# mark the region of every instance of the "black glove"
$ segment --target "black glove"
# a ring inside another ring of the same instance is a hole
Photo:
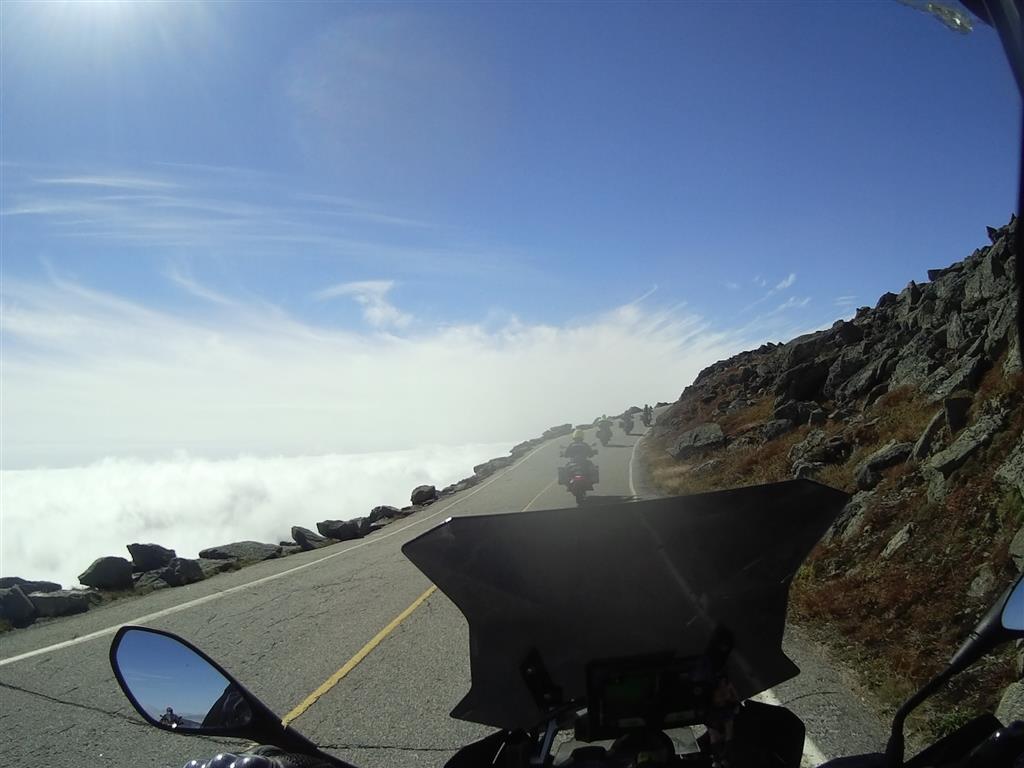
[[[288,753],[274,746],[262,745],[240,754],[228,753],[220,753],[207,761],[191,760],[182,768],[334,768],[334,764],[326,762],[319,757],[302,754]]]

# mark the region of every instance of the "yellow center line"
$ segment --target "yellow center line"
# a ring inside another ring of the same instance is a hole
[[[437,590],[436,585],[431,585],[427,590],[380,631],[347,662],[297,706],[283,717],[282,724],[286,726],[300,716],[344,678],[424,602]]]

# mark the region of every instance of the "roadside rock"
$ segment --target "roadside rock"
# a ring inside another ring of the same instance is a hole
[[[160,577],[170,586],[175,587],[182,586],[204,580],[206,576],[203,569],[197,560],[174,557],[167,566],[158,572]]]
[[[1024,525],[1017,532],[1011,542],[1009,548],[1009,555],[1016,566],[1018,571],[1024,571]]]
[[[889,541],[881,554],[882,559],[887,559],[907,543],[912,538],[915,528],[914,523],[907,523]]]
[[[513,458],[509,456],[495,458],[473,467],[474,474],[482,478],[490,475],[498,470],[513,464]]]
[[[984,563],[979,569],[968,590],[968,597],[977,600],[984,598],[990,591],[996,582],[996,575],[990,564]]]
[[[132,588],[133,584],[132,577],[133,567],[131,562],[124,558],[111,556],[97,558],[78,578],[82,584],[98,589],[123,590]]]
[[[271,544],[252,541],[242,541],[209,548],[200,551],[198,556],[202,559],[227,560],[233,560],[242,565],[275,558],[280,556],[282,551],[280,545]]]
[[[677,459],[683,459],[700,452],[714,448],[722,447],[727,440],[720,426],[716,423],[706,423],[684,432],[668,452]]]
[[[762,436],[765,441],[769,441],[777,438],[790,431],[795,427],[794,422],[788,419],[774,419],[763,424],[761,428]]]
[[[138,594],[143,594],[150,591],[168,588],[171,586],[162,578],[160,571],[147,571],[134,574],[134,588]]]
[[[303,527],[297,526],[291,527],[291,535],[294,540],[302,550],[308,551],[330,545],[334,542],[328,538]]]
[[[38,616],[43,617],[57,617],[85,612],[90,606],[90,593],[83,590],[60,590],[49,592],[32,594],[28,596]]]
[[[31,622],[36,614],[35,607],[29,598],[22,592],[21,588],[16,586],[0,589],[0,619],[4,620],[15,626],[23,626]]]
[[[437,499],[437,492],[435,486],[431,485],[422,485],[415,488],[411,494],[410,500],[413,505],[425,505],[431,503]]]
[[[53,582],[45,581],[36,581],[28,580],[18,577],[2,577],[0,580],[0,589],[4,589],[16,586],[20,587],[21,591],[27,595],[33,593],[41,593],[54,592],[61,589],[61,585]]]
[[[387,505],[381,505],[373,508],[368,517],[371,523],[375,523],[379,521],[397,518],[403,516],[401,511],[395,507]]]
[[[356,539],[361,537],[359,524],[357,520],[346,521],[336,520],[326,520],[317,523],[317,529],[323,536],[340,541],[346,541]]]
[[[547,440],[571,434],[573,430],[573,425],[568,423],[547,429],[542,435],[542,440]]]
[[[175,551],[156,544],[146,544],[134,543],[126,546],[134,564],[134,571],[147,571],[156,570],[167,566],[176,555]]]
[[[931,398],[931,402],[938,402],[952,393],[959,390],[968,390],[973,391],[976,387],[984,370],[984,359],[980,356],[974,356],[967,359],[934,390]]]
[[[209,578],[220,573],[236,570],[240,568],[239,562],[233,559],[212,559],[200,557],[197,562],[204,575],[204,578]]]
[[[885,469],[905,462],[910,455],[914,445],[910,443],[899,443],[891,441],[866,459],[855,469],[855,477],[858,489],[866,491],[873,489],[882,480],[881,471]]]

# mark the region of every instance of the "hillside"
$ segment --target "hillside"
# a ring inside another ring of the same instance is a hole
[[[659,420],[644,451],[651,484],[664,493],[686,493],[793,478],[810,478],[855,494],[843,514],[811,556],[794,585],[791,618],[803,624],[846,661],[885,704],[893,707],[943,666],[985,608],[1024,566],[1024,378],[1014,326],[1017,303],[1013,246],[1016,220],[988,232],[991,242],[948,268],[929,270],[927,283],[914,283],[822,331],[736,355],[706,368]],[[1024,657],[1011,647],[957,679],[938,702],[910,721],[921,732],[943,731],[983,708],[1023,717],[1024,686],[1018,683]]]

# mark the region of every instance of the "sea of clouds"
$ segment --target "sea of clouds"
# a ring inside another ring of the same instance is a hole
[[[471,474],[473,465],[508,452],[506,443],[491,445],[433,446],[389,452],[288,457],[245,457],[217,460],[201,459],[182,454],[167,460],[106,459],[84,466],[53,469],[12,470],[0,472],[0,572],[76,586],[78,576],[95,558],[105,555],[129,556],[124,546],[132,542],[155,543],[175,549],[180,556],[193,557],[205,547],[241,540],[276,542],[289,539],[292,525],[314,528],[320,519],[346,519],[365,515],[378,504],[406,505],[412,488],[423,483],[445,485]]]

